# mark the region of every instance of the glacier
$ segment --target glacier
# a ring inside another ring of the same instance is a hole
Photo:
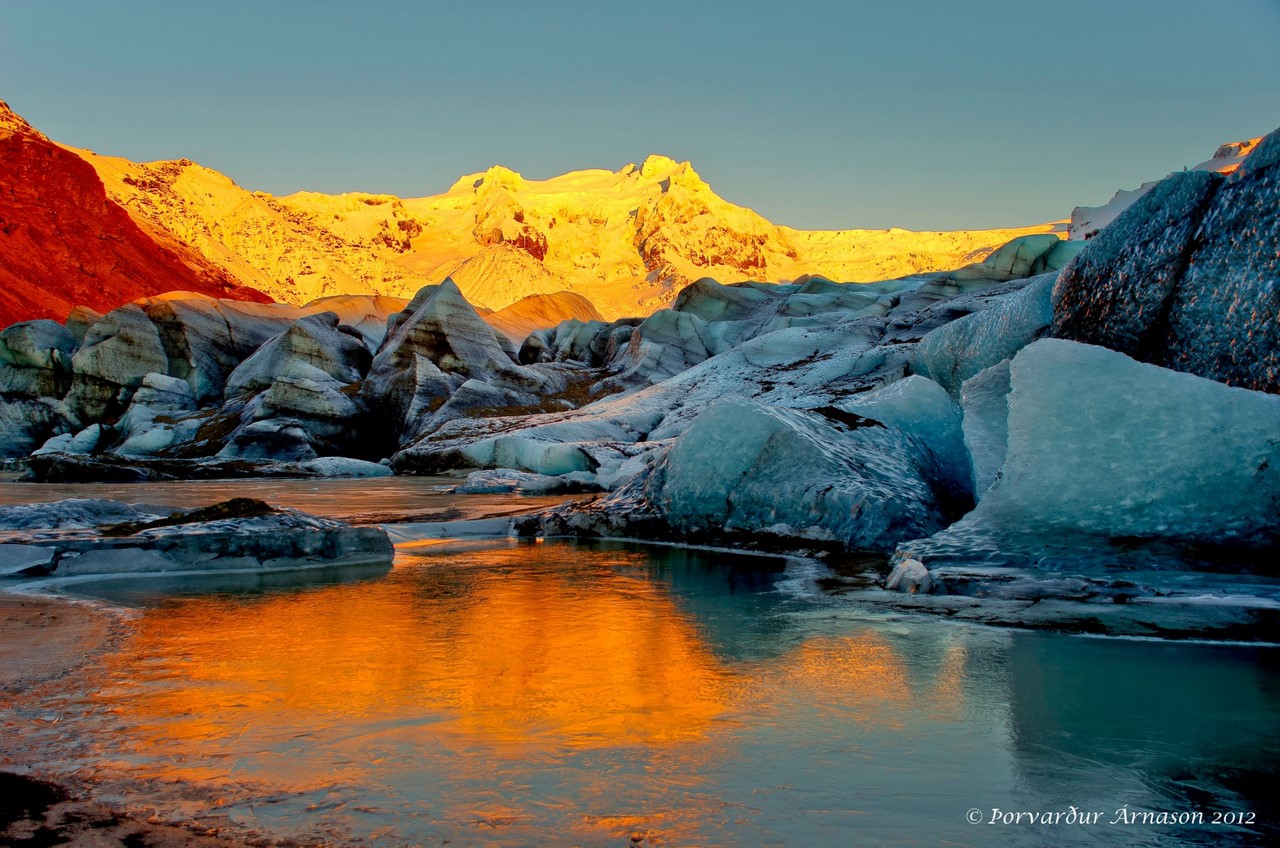
[[[628,537],[751,546],[868,559],[918,606],[931,597],[1128,597],[1115,581],[1155,571],[1275,577],[1264,565],[1277,549],[1280,338],[1280,132],[1261,140],[1231,175],[1192,171],[1158,182],[1088,241],[1067,242],[1048,234],[1027,235],[958,270],[859,284],[806,275],[781,284],[697,279],[652,315],[606,321],[586,314],[531,333],[519,344],[491,324],[451,278],[422,288],[411,301],[355,296],[295,307],[222,302],[199,296],[150,297],[100,316],[81,311],[67,327],[35,321],[0,331],[0,447],[42,480],[208,479],[213,476],[447,474],[466,492],[582,493],[590,496],[520,521],[521,533]]]

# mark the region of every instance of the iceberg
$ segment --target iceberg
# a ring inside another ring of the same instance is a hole
[[[1072,563],[1095,566],[1123,565],[1147,544],[1247,551],[1268,550],[1280,540],[1280,398],[1144,363],[1105,348],[1047,338],[1029,345],[1012,360],[1009,376],[1007,457],[998,476],[972,512],[937,536],[900,545],[897,555],[918,559],[933,567],[941,562],[1065,567]],[[999,374],[991,375],[992,389],[998,385]]]
[[[836,410],[790,410],[735,398],[710,405],[669,451],[665,462],[654,470],[652,501],[677,533],[719,536],[736,533],[836,542],[844,548],[889,551],[898,542],[928,528],[942,529],[948,519],[934,487],[941,474],[929,450],[917,437],[883,423]]]

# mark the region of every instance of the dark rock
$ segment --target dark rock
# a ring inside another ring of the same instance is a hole
[[[148,521],[113,525],[103,528],[102,532],[105,537],[122,537],[134,535],[142,531],[155,528],[237,518],[253,518],[274,514],[277,510],[265,502],[254,498],[235,498],[206,507],[175,512],[164,518]]]
[[[0,395],[34,398],[46,397],[61,398],[70,386],[71,372],[71,359],[78,345],[77,340],[66,328],[52,320],[37,320],[14,324],[0,332]]]
[[[316,458],[318,454],[311,442],[310,434],[298,421],[291,419],[270,419],[251,423],[237,430],[231,437],[219,456],[226,459],[263,460],[290,462],[304,461]]]
[[[1161,182],[1090,241],[1088,247],[1062,273],[1054,292],[1054,336],[1105,346],[1144,361],[1237,386],[1274,393],[1280,392],[1280,214],[1280,129],[1267,136],[1229,179],[1207,172],[1178,173]]]
[[[1192,239],[1223,178],[1214,172],[1194,171],[1173,174],[1157,184],[1089,242],[1083,252],[1060,273],[1053,294],[1054,307],[1053,336],[1103,346],[1148,362],[1159,357],[1159,349],[1167,342],[1167,321],[1172,296],[1188,267],[1193,248]]]
[[[0,771],[0,831],[5,831],[12,824],[20,819],[42,817],[50,807],[67,799],[67,793],[58,786],[32,778]]]

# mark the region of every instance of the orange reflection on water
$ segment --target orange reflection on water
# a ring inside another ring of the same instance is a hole
[[[206,597],[174,601],[148,611],[138,620],[127,647],[111,658],[108,672],[122,687],[109,687],[105,696],[134,722],[137,748],[184,748],[253,731],[254,727],[313,727],[317,724],[392,722],[386,732],[405,733],[398,720],[415,715],[417,734],[436,737],[461,736],[499,748],[537,746],[586,748],[640,744],[659,745],[698,738],[726,707],[732,676],[703,642],[691,617],[677,607],[665,586],[626,569],[644,565],[640,553],[612,554],[608,565],[538,561],[540,549],[525,546],[467,554],[467,567],[394,574],[385,580],[258,597]],[[147,676],[147,685],[134,685],[152,658],[170,658]],[[399,580],[414,579],[408,592]]]
[[[942,654],[942,662],[933,685],[927,697],[930,710],[930,717],[935,720],[956,721],[962,719],[964,703],[964,684],[968,671],[969,656],[966,647],[960,643],[947,645]]]
[[[887,725],[899,725],[901,711],[913,702],[909,680],[901,658],[884,637],[872,631],[863,631],[854,635],[811,638],[798,646],[776,665],[777,685],[823,705],[829,710],[837,710],[852,720]]]
[[[684,844],[716,819],[726,828],[746,812],[721,803],[715,772],[739,756],[744,732],[761,722],[818,727],[822,722],[851,720],[872,730],[902,727],[902,716],[922,703],[949,714],[962,700],[963,651],[945,653],[940,672],[914,681],[895,641],[869,628],[830,636],[811,634],[792,647],[733,662],[712,638],[740,639],[751,630],[726,626],[753,609],[713,580],[688,604],[697,574],[675,575],[685,595],[654,575],[652,552],[582,550],[569,545],[517,545],[432,555],[429,548],[404,549],[397,569],[383,579],[255,596],[203,596],[168,600],[138,616],[125,643],[109,657],[99,700],[113,714],[111,735],[100,740],[108,763],[167,784],[196,783],[242,807],[281,791],[307,794],[307,809],[350,823],[346,786],[370,787],[392,823],[408,817],[535,839],[551,819],[569,841],[646,835],[647,844]],[[725,629],[717,636],[707,628],[717,619]]]
[[[967,656],[962,645],[954,644],[939,649],[943,660],[935,674],[923,679],[913,679],[901,650],[880,631],[864,628],[854,633],[835,636],[816,636],[808,639],[770,665],[771,672],[764,678],[770,685],[816,703],[848,720],[882,727],[899,728],[905,726],[904,717],[923,706],[935,720],[954,720],[961,715],[964,700],[963,683]]]

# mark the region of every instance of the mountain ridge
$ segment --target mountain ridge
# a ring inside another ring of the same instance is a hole
[[[445,193],[414,198],[354,191],[335,195],[305,191],[283,196],[241,188],[231,177],[187,159],[141,163],[64,144],[60,146],[93,166],[109,194],[146,231],[167,233],[229,276],[280,301],[299,305],[326,295],[367,294],[410,297],[419,289],[453,274],[469,300],[496,311],[530,295],[569,291],[589,299],[606,318],[647,314],[671,302],[682,286],[701,277],[782,282],[810,273],[848,281],[867,281],[954,268],[982,258],[1014,237],[1057,230],[1056,223],[1002,229],[920,232],[898,229],[805,231],[778,225],[717,195],[690,164],[657,154],[614,171],[596,168],[534,181],[501,164],[459,177]],[[536,265],[512,256],[517,251]]]
[[[59,279],[50,279],[46,268],[22,272],[43,282],[22,297],[8,296],[4,318],[63,317],[73,304],[105,309],[157,292],[162,287],[302,305],[324,296],[367,295],[410,298],[422,287],[452,276],[470,302],[496,312],[530,296],[568,292],[587,299],[604,318],[647,315],[673,301],[681,287],[699,278],[783,282],[815,274],[835,280],[865,282],[955,268],[983,260],[997,248],[1020,236],[1047,233],[1078,239],[1120,213],[1152,184],[1120,193],[1103,207],[1077,207],[1071,221],[991,230],[915,231],[900,229],[801,230],[780,225],[718,196],[689,163],[656,154],[615,171],[588,168],[536,181],[500,164],[459,177],[443,194],[404,199],[393,194],[296,192],[282,197],[241,187],[229,176],[185,158],[143,164],[51,141],[8,107],[0,103],[0,131],[67,154],[59,168],[77,171],[76,159],[90,167],[110,203],[125,212],[134,226],[117,225],[156,246],[168,282],[90,284],[73,257],[62,257]],[[1198,169],[1228,171],[1257,141],[1225,143]]]

